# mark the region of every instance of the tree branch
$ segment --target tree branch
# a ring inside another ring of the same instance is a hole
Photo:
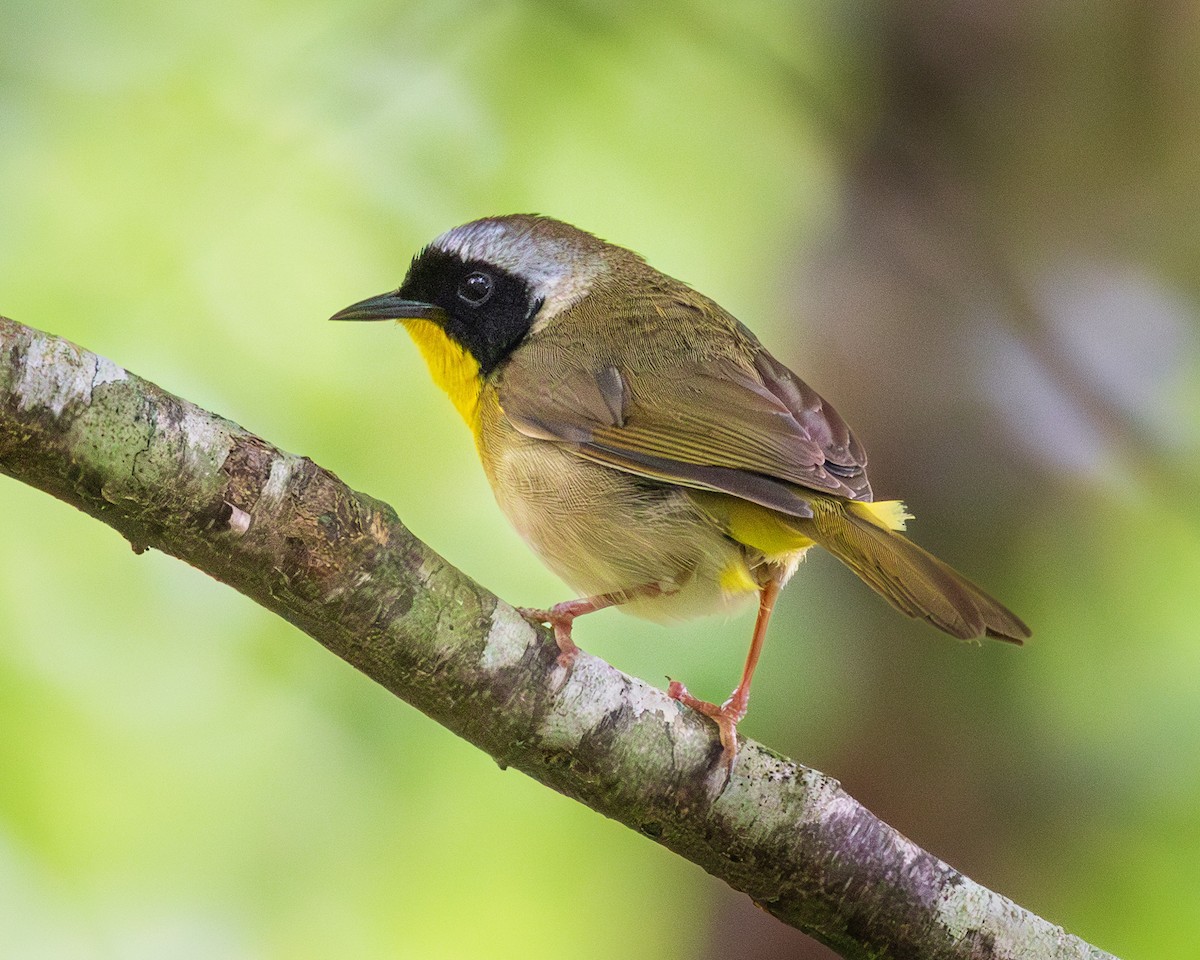
[[[0,318],[0,471],[46,491],[117,529],[139,551],[153,546],[221,580],[292,623],[377,682],[497,759],[668,847],[749,896],[772,914],[851,958],[1100,958],[1110,956],[965,877],[873,816],[830,778],[746,740],[733,779],[721,790],[716,729],[657,690],[584,653],[569,674],[557,666],[554,641],[411,535],[388,505],[351,490],[311,460],[293,455],[71,343]]]

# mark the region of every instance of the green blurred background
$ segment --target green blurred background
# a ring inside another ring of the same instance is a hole
[[[908,498],[917,538],[1001,595],[1035,627],[1027,648],[957,645],[894,614],[826,556],[808,562],[782,599],[743,732],[827,772],[904,833],[985,884],[1125,958],[1192,955],[1200,933],[1200,522],[1197,504],[1200,23],[1194,5],[1143,0],[1080,2],[555,2],[38,2],[0,2],[0,313],[70,338],[336,472],[351,485],[388,500],[420,537],[511,602],[542,606],[567,597],[499,517],[461,425],[400,330],[326,324],[334,309],[397,285],[414,250],[446,228],[482,215],[530,210],[555,215],[636,250],[727,306],[844,412],[872,453],[876,493]],[[117,534],[31,489],[0,479],[0,956],[30,958],[828,957],[827,952],[652,843],[494,764],[240,596],[156,552],[136,558]],[[719,699],[738,677],[750,618],[658,628],[609,612],[580,622],[582,646],[657,684],[668,673]]]

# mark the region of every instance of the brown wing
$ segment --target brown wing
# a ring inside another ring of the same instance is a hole
[[[509,362],[499,383],[501,405],[511,422],[525,434],[570,445],[582,457],[639,475],[692,487],[727,493],[799,517],[812,517],[805,489],[857,500],[871,500],[865,453],[835,409],[773,357],[739,323],[730,333],[741,340],[736,354],[702,358],[685,356],[672,363],[582,363],[567,351],[520,351]]]

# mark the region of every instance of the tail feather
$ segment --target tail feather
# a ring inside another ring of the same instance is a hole
[[[903,613],[927,621],[952,636],[967,640],[985,636],[1020,643],[1031,635],[1029,628],[1015,614],[939,559],[895,531],[895,524],[880,522],[879,509],[853,510],[859,503],[845,505],[833,499],[826,504],[815,504],[810,536],[842,561],[870,586]]]

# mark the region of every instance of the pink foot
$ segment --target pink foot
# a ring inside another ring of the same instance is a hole
[[[737,742],[736,727],[746,714],[748,705],[748,696],[742,694],[742,687],[738,688],[725,703],[719,706],[695,697],[689,693],[685,685],[678,681],[671,679],[667,692],[669,697],[700,713],[709,718],[717,725],[723,749],[722,760],[728,774],[731,774],[737,757]]]
[[[578,614],[572,611],[560,609],[570,604],[560,604],[550,609],[518,608],[518,612],[524,617],[534,623],[550,625],[553,629],[556,642],[559,648],[557,661],[560,666],[568,669],[572,667],[580,649],[572,639],[572,622]]]

